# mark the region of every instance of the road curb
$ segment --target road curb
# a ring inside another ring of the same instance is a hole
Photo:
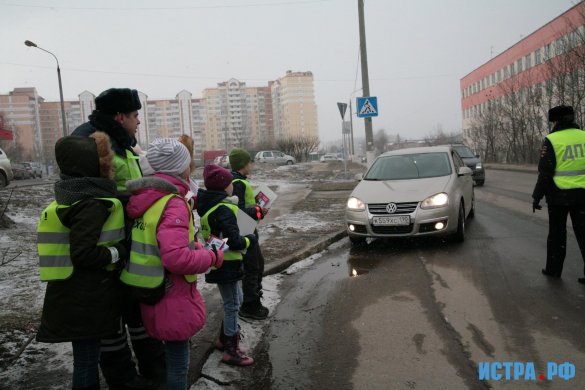
[[[263,276],[267,276],[282,272],[284,270],[293,264],[301,260],[310,256],[315,253],[323,250],[333,243],[343,238],[347,233],[345,229],[336,232],[324,237],[321,239],[308,245],[302,249],[282,259],[275,264],[271,264],[266,267]]]
[[[489,164],[484,164],[485,168],[488,170],[495,170],[508,171],[526,173],[538,173],[538,168],[535,166],[525,166],[503,165],[492,165],[488,163]]]
[[[207,308],[208,319],[203,330],[194,337],[200,342],[193,343],[201,349],[199,351],[191,350],[192,356],[189,369],[198,373],[189,375],[192,387],[199,378],[205,378],[202,374],[202,370],[209,356],[214,352],[215,348],[212,341],[219,328],[222,316],[221,309],[218,305],[215,309]],[[323,250],[335,242],[348,235],[345,229],[328,235],[318,240],[311,243],[300,250],[293,253],[266,267],[263,276],[267,276],[279,273],[293,264],[318,252]],[[213,321],[210,317],[214,318]]]

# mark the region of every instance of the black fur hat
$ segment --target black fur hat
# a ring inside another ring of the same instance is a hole
[[[126,88],[112,88],[103,92],[95,98],[96,109],[101,112],[114,115],[117,113],[127,113],[139,110],[142,106],[138,95],[138,91]]]
[[[570,122],[574,120],[574,112],[573,107],[569,106],[562,105],[551,108],[548,112],[548,122]]]

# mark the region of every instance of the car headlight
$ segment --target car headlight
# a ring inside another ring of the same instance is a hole
[[[351,210],[361,211],[365,210],[365,204],[359,199],[355,197],[350,197],[347,202],[347,208]]]
[[[443,207],[448,205],[449,203],[448,195],[445,193],[439,193],[425,199],[421,204],[421,208],[424,209],[429,209]]]
[[[478,162],[475,167],[475,169],[482,169],[482,163],[480,162]]]

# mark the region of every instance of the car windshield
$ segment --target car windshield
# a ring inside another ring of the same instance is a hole
[[[465,158],[471,158],[475,157],[471,150],[468,147],[464,146],[455,146],[453,147],[459,155],[460,157]]]
[[[365,176],[364,180],[402,180],[446,176],[451,174],[451,167],[449,161],[448,154],[443,152],[436,153],[427,153],[390,156],[378,158]]]

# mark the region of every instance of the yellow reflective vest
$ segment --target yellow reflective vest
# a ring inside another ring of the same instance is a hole
[[[225,203],[221,202],[209,209],[200,219],[202,236],[206,242],[211,236],[211,228],[209,224],[208,219],[209,215],[219,207],[224,206],[228,207],[234,214],[237,217],[239,210],[238,206],[230,203]],[[224,261],[243,261],[243,255],[241,251],[227,250],[229,251],[224,252]],[[246,244],[246,248],[250,247],[250,242],[248,238],[244,237]]]
[[[160,249],[156,235],[158,226],[163,213],[167,205],[171,198],[176,197],[182,200],[189,209],[190,220],[189,225],[189,230],[190,248],[195,249],[193,220],[190,207],[184,199],[175,194],[169,194],[162,197],[158,200],[145,212],[143,216],[135,220],[133,226],[131,235],[132,239],[130,257],[125,269],[123,270],[120,278],[122,282],[131,286],[146,288],[155,288],[161,285],[164,280],[164,268],[160,256]],[[197,275],[184,275],[186,281],[193,284],[197,279]]]
[[[129,150],[125,149],[126,157],[124,158],[120,156],[116,153],[114,153],[114,180],[117,184],[117,191],[126,191],[126,182],[129,180],[137,179],[142,177],[142,173],[139,166],[139,157],[134,154]]]
[[[585,188],[585,131],[578,129],[565,129],[567,130],[557,131],[550,134],[546,137],[552,144],[556,159],[555,173],[553,179],[556,186],[560,189],[570,189]]]
[[[257,206],[257,204],[251,184],[246,180],[240,179],[235,179],[231,182],[233,183],[238,182],[242,182],[245,186],[245,207],[248,208]]]
[[[70,256],[70,229],[63,225],[57,214],[57,210],[72,207],[68,205],[59,205],[55,200],[42,212],[37,231],[37,246],[39,257],[39,261],[40,277],[41,281],[52,281],[68,279],[73,273],[74,268]],[[108,247],[120,242],[124,239],[124,213],[122,204],[117,198],[95,198],[111,202],[112,206],[109,208],[110,214],[103,226],[99,240],[97,245]],[[114,263],[106,266],[106,270],[113,270],[115,267]]]

